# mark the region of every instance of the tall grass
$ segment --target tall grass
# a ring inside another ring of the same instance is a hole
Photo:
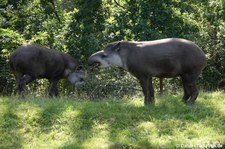
[[[63,97],[54,99],[40,98],[27,98],[23,100],[12,97],[0,97],[0,148],[175,148],[200,146],[213,147],[213,145],[223,145],[225,148],[225,92],[201,93],[195,105],[187,106],[181,102],[181,94],[174,96],[157,96],[155,105],[144,106],[142,97],[137,97],[130,99],[108,99],[95,101],[78,99],[74,99],[70,97]]]

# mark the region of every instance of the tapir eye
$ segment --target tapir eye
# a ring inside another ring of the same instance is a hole
[[[106,58],[108,56],[106,54],[102,54],[101,57],[102,58]]]
[[[81,65],[77,67],[76,70],[78,71],[83,70],[83,65],[82,67]]]

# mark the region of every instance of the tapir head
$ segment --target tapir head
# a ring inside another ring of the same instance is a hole
[[[109,44],[104,50],[97,52],[91,55],[88,60],[89,65],[95,65],[101,67],[99,68],[104,68],[112,66],[116,66],[123,67],[123,64],[122,59],[120,55],[120,42],[116,42]]]
[[[64,74],[65,78],[77,87],[81,87],[81,86],[85,85],[85,79],[84,81],[85,73],[85,72],[82,66],[80,65],[75,65],[72,63],[65,69]]]

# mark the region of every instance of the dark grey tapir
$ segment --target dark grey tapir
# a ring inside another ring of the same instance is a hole
[[[18,89],[21,96],[24,96],[25,89],[25,85],[29,83],[38,78],[45,78],[49,80],[50,84],[49,95],[52,96],[57,96],[59,93],[58,89],[57,84],[60,79],[65,78],[73,84],[78,87],[79,87],[85,84],[84,78],[85,74],[84,70],[80,64],[78,60],[75,59],[69,55],[59,51],[41,46],[37,44],[24,44],[16,49],[14,53],[10,57],[10,65],[11,71],[15,74],[17,85],[18,83]]]
[[[167,78],[175,77],[180,76],[183,84],[184,93],[183,100],[186,104],[187,102],[194,103],[198,95],[198,90],[196,86],[196,81],[202,71],[206,65],[206,57],[202,50],[198,46],[192,42],[184,39],[170,38],[168,39],[164,39],[152,41],[136,42],[127,42],[125,41],[109,43],[104,50],[97,52],[90,56],[88,61],[90,65],[97,65],[101,68],[112,66],[118,66],[123,68],[128,71],[138,79],[141,85],[144,95],[144,103],[147,104],[154,102],[154,90],[152,84],[152,77]]]

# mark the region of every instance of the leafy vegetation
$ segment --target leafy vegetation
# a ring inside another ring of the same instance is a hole
[[[10,74],[7,62],[10,54],[20,45],[27,42],[32,42],[41,44],[48,47],[57,49],[68,53],[82,61],[85,66],[88,58],[92,53],[101,49],[110,42],[120,40],[133,40],[137,41],[146,40],[151,40],[170,37],[186,38],[195,42],[203,49],[207,56],[208,60],[208,65],[201,76],[199,84],[207,90],[213,90],[219,88],[224,88],[225,82],[225,63],[225,47],[224,43],[225,39],[225,0],[160,0],[156,1],[142,0],[97,0],[93,1],[89,0],[19,0],[15,1],[7,0],[2,0],[0,6],[0,63],[0,88],[1,94],[10,94],[15,92],[14,79]],[[64,88],[66,94],[74,91],[74,87],[68,86],[68,82],[62,81],[59,87]],[[36,82],[32,87],[35,91],[37,86],[42,90],[46,90],[46,81]],[[112,71],[106,75],[115,74],[112,78],[117,81],[122,72]],[[164,85],[169,86],[173,81],[177,87],[177,81],[171,80],[167,80]],[[100,77],[105,84],[113,80],[104,80],[104,77]],[[114,86],[114,90],[118,90],[121,86]],[[131,79],[130,84],[136,83]],[[95,84],[90,83],[92,89]],[[91,74],[88,69],[87,67],[87,74]],[[157,87],[158,81],[154,81]],[[118,84],[123,85],[122,81]],[[127,78],[131,78],[125,74]],[[89,91],[85,90],[84,93]],[[93,77],[89,75],[87,77]]]
[[[179,145],[225,145],[225,103],[224,99],[225,93],[221,91],[211,92],[202,92],[195,105],[186,106],[181,102],[180,85],[179,81],[175,79],[166,79],[164,82],[165,96],[157,96],[155,105],[143,107],[142,95],[139,84],[132,76],[119,68],[96,71],[89,69],[86,65],[88,57],[94,52],[100,50],[111,41],[126,40],[137,41],[158,39],[170,37],[185,38],[193,41],[203,49],[208,59],[208,64],[198,82],[201,89],[210,90],[225,89],[225,0],[219,0],[140,0],[20,0],[2,0],[0,6],[0,95],[12,95],[8,97],[4,96],[0,97],[0,148],[79,148],[147,148],[152,147],[169,148],[180,147]],[[46,93],[48,84],[46,80],[36,81],[28,87],[29,94],[27,98],[23,100],[17,99],[17,96],[12,96],[16,91],[15,81],[9,70],[8,59],[11,53],[20,45],[29,42],[36,43],[68,53],[81,61],[85,65],[87,72],[87,85],[83,88],[77,89],[66,81],[62,80],[59,85],[61,92],[64,96],[52,100],[43,97]],[[159,80],[155,79],[154,84],[156,91],[158,90]]]
[[[45,98],[40,98],[28,97],[23,100],[18,100],[17,97],[0,97],[0,148],[91,148],[174,148],[183,145],[221,145],[225,146],[225,102],[224,100],[225,92],[213,92],[211,93],[201,93],[195,105],[187,106],[181,102],[181,95],[172,96],[157,96],[155,105],[147,106],[143,106],[143,101],[141,97],[137,96],[133,98],[124,98],[120,100],[112,98],[105,100],[97,100],[97,101],[74,99],[70,97],[63,97],[50,100]]]

